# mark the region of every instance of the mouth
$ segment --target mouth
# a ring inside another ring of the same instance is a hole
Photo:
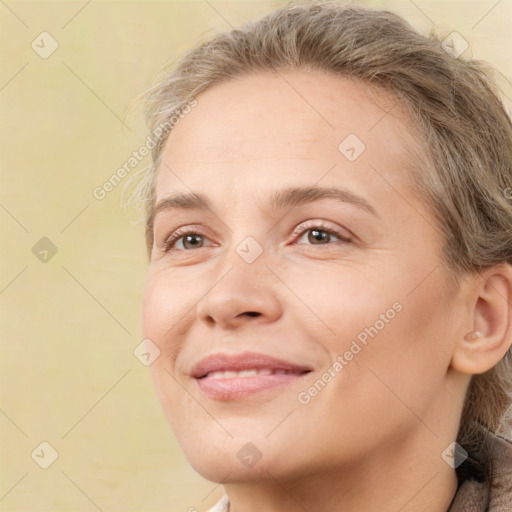
[[[211,372],[199,378],[201,379],[205,378],[224,379],[241,377],[242,378],[253,377],[261,375],[265,376],[274,375],[296,375],[310,372],[307,370],[299,371],[279,369],[261,368],[251,368],[253,369],[239,370],[224,370]]]
[[[279,388],[298,380],[313,370],[308,367],[277,359],[266,355],[246,352],[242,354],[215,354],[202,360],[192,370],[191,375],[196,381],[201,391],[210,398],[223,401],[239,400],[254,394]]]

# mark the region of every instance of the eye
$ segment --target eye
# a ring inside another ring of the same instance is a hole
[[[320,222],[315,222],[308,225],[302,224],[295,229],[293,234],[299,237],[295,244],[304,245],[330,245],[334,242],[350,243],[352,240],[346,236],[346,234],[339,229],[327,226]],[[199,231],[188,227],[183,229],[179,229],[174,232],[165,240],[163,250],[165,252],[172,250],[190,250],[199,249],[208,246],[206,243],[210,239]],[[302,238],[306,238],[307,242],[301,242]]]
[[[205,240],[208,240],[206,236],[196,230],[186,229],[181,230],[179,229],[172,233],[165,241],[163,250],[168,253],[171,249],[180,250],[188,250],[201,248],[205,246]],[[180,245],[182,247],[176,247]]]
[[[309,245],[307,244],[301,243],[301,239],[305,239],[312,245],[328,245],[333,242],[333,237],[338,241],[348,243],[352,241],[341,230],[326,226],[323,224],[318,222],[312,225],[302,225],[294,230],[294,234],[300,235],[296,243],[302,245]]]

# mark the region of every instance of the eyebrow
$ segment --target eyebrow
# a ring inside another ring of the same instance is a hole
[[[290,208],[324,199],[334,199],[340,202],[352,204],[368,212],[377,217],[379,216],[374,207],[364,198],[350,191],[331,187],[315,187],[300,187],[288,188],[274,192],[270,197],[268,204],[269,209],[274,210]],[[161,212],[175,209],[205,211],[208,210],[213,210],[212,204],[206,195],[199,193],[178,193],[165,198],[158,202],[153,212],[152,220]]]

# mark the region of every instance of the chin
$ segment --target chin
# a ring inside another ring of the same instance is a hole
[[[190,464],[195,471],[204,478],[212,482],[224,484],[234,482],[246,482],[256,480],[261,480],[269,478],[268,472],[273,473],[268,461],[261,459],[251,467],[245,466],[237,457],[235,452],[234,456],[232,453],[226,454],[221,451],[218,451],[210,456],[202,454],[195,454],[192,457],[187,454],[187,458]]]

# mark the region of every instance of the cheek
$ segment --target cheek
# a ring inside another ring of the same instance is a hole
[[[148,274],[143,294],[142,313],[142,319],[144,336],[150,339],[159,346],[160,350],[164,351],[168,349],[164,342],[167,339],[176,338],[176,330],[185,319],[190,306],[186,294],[186,290],[176,288],[171,277],[162,273]]]
[[[158,280],[150,274],[147,275],[145,284],[142,302],[142,312],[143,332],[145,337],[153,340],[153,338],[159,338],[154,334],[159,332],[164,318],[164,311],[166,307],[167,300],[167,295],[172,295],[165,292],[165,287],[158,284]]]
[[[379,276],[365,275],[354,265],[347,264],[344,268],[339,265],[326,265],[324,269],[316,269],[312,272],[304,271],[287,275],[286,281],[300,302],[293,297],[289,299],[288,305],[301,322],[297,325],[305,326],[312,334],[316,332],[320,341],[333,353],[342,353],[348,349],[352,340],[359,339],[362,343],[370,337],[387,330],[390,324],[396,322],[403,309],[403,297],[397,287],[387,282]]]
[[[440,383],[450,361],[450,323],[451,307],[444,294],[444,283],[442,274],[438,269],[418,286],[423,270],[412,266],[402,265],[399,272],[395,263],[390,269],[382,268],[377,272],[365,276],[351,268],[341,272],[331,268],[325,272],[316,272],[314,280],[306,272],[289,280],[298,297],[306,297],[309,311],[302,308],[307,318],[311,318],[308,327],[329,353],[333,363],[341,355],[353,369],[351,373],[358,378],[375,378],[368,369],[382,369],[383,374],[392,382],[425,385]]]
[[[414,272],[397,277],[395,282],[382,283],[367,296],[367,304],[359,302],[353,305],[354,309],[360,308],[369,313],[365,318],[366,326],[353,326],[360,331],[351,337],[358,342],[362,335],[367,344],[358,343],[362,351],[357,356],[357,380],[368,393],[369,401],[399,413],[407,413],[404,403],[418,414],[425,414],[434,401],[442,396],[446,373],[450,363],[451,355],[450,340],[453,336],[450,325],[450,319],[453,314],[452,306],[444,294],[444,283],[440,274],[436,271],[418,287]]]
[[[158,347],[160,354],[150,366],[150,371],[161,401],[167,414],[168,407],[166,403],[169,399],[169,390],[176,388],[168,372],[172,372],[175,359],[179,350],[179,346],[169,341],[176,339],[177,330],[181,327],[180,320],[182,321],[186,312],[184,304],[186,304],[184,294],[177,293],[173,286],[169,286],[169,278],[162,275],[148,274],[143,294],[142,309],[142,325],[144,338],[148,339]]]
[[[303,398],[310,401],[303,411],[305,415],[325,418],[329,429],[334,422],[339,430],[351,433],[355,444],[368,442],[368,435],[382,441],[388,436],[402,436],[409,428],[423,427],[416,417],[427,418],[432,405],[443,396],[446,370],[450,359],[450,352],[446,337],[451,335],[446,328],[452,311],[443,294],[443,282],[439,275],[434,275],[411,293],[415,286],[412,274],[407,276],[405,267],[403,275],[382,272],[385,276],[367,280],[363,286],[360,279],[347,273],[342,279],[320,280],[314,287],[305,283],[303,290],[309,290],[307,305],[321,313],[322,319],[335,333],[324,336],[321,340],[331,356],[333,378],[325,374],[324,384],[318,380],[318,374],[305,388]],[[430,418],[427,422],[430,427],[437,429],[436,420]],[[322,283],[322,293],[316,291]],[[375,425],[379,425],[379,433],[375,432]]]

